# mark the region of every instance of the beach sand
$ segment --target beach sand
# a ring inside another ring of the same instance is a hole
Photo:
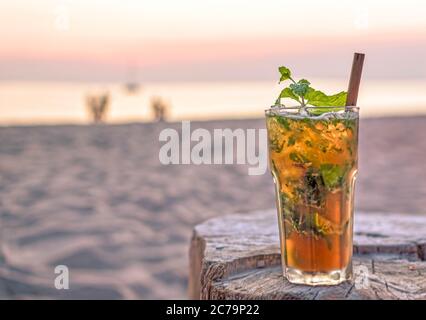
[[[193,226],[210,217],[226,214],[275,207],[273,183],[269,172],[260,176],[248,176],[246,165],[161,165],[158,159],[158,151],[162,144],[158,138],[160,130],[168,126],[180,130],[180,123],[87,126],[0,127],[0,298],[113,298],[145,299],[154,298],[186,298],[188,263],[188,248]],[[361,210],[426,214],[426,117],[406,118],[362,119],[361,124],[359,173],[356,191],[356,209]],[[193,122],[191,128],[264,128],[264,119]],[[54,267],[65,264],[70,270],[70,290],[56,290],[54,286]]]

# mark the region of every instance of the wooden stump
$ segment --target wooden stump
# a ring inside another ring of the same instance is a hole
[[[190,269],[189,294],[191,299],[426,299],[426,218],[422,216],[382,213],[367,213],[357,212],[355,216],[354,239],[354,280],[337,286],[307,286],[291,284],[283,278],[280,257],[277,219],[275,209],[245,214],[235,214],[211,219],[195,227],[190,248]]]

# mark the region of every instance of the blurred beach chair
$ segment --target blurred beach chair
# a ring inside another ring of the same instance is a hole
[[[165,121],[169,106],[167,103],[165,103],[161,97],[152,97],[151,100],[151,108],[154,115],[154,121],[158,122]]]
[[[86,98],[86,105],[88,109],[90,115],[94,123],[100,123],[105,121],[107,111],[109,107],[110,101],[110,97],[109,92],[104,92],[106,93],[99,94],[95,94],[87,95]]]

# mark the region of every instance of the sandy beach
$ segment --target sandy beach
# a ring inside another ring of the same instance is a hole
[[[158,139],[159,133],[165,127],[180,129],[180,123],[147,124],[118,125],[11,127],[0,128],[0,298],[5,299],[24,298],[106,298],[119,299],[186,298],[188,250],[192,227],[208,218],[219,215],[274,207],[273,181],[269,173],[259,176],[248,176],[246,165],[180,165],[162,166],[158,159],[158,151],[162,144]],[[426,117],[361,119],[360,160],[356,194],[356,206],[358,210],[426,214]],[[211,130],[215,128],[264,128],[264,119],[254,120],[230,120],[191,123],[193,128],[201,127]],[[63,264],[70,268],[70,290],[56,290],[53,285],[54,267]]]

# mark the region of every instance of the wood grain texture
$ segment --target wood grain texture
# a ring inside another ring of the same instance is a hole
[[[348,87],[348,92],[347,97],[346,106],[355,106],[357,105],[357,101],[359,90],[362,72],[365,55],[366,54],[358,53],[354,53],[353,63],[352,66],[349,84]]]
[[[245,214],[237,214],[211,219],[195,227],[190,250],[190,280],[189,297],[195,299],[408,299],[426,299],[426,265],[424,261],[426,250],[426,219],[421,216],[414,216],[403,214],[357,213],[355,217],[354,237],[354,280],[337,286],[328,287],[324,286],[311,287],[291,284],[283,278],[281,269],[276,210],[268,210]]]

